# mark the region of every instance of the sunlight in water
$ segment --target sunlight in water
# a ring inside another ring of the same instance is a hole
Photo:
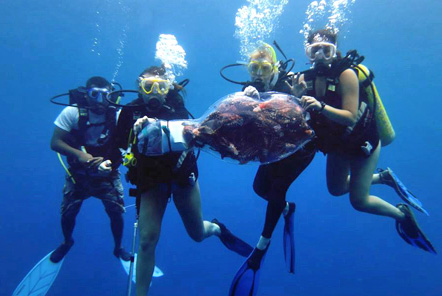
[[[306,45],[309,32],[312,31],[323,28],[331,29],[336,33],[340,32],[345,24],[347,24],[351,21],[348,17],[351,13],[350,9],[356,0],[336,0],[328,1],[323,0],[319,1],[313,1],[309,4],[305,13],[305,20],[303,24],[303,28],[299,32],[304,35],[304,42]]]
[[[166,69],[166,75],[170,81],[174,81],[176,76],[182,75],[184,70],[187,69],[187,62],[185,59],[186,53],[182,46],[179,45],[177,40],[175,36],[170,34],[161,34],[158,41],[156,45],[156,51],[155,58],[160,60],[165,65]]]
[[[246,0],[249,2],[249,6],[244,6],[238,9],[235,20],[235,26],[236,28],[234,36],[240,40],[240,52],[241,56],[244,60],[248,60],[249,54],[265,40],[268,39],[278,26],[279,16],[283,13],[284,7],[288,2],[288,0]]]

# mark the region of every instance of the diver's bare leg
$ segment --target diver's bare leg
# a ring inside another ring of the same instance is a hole
[[[376,167],[380,152],[380,144],[370,157],[362,159],[351,159],[351,177],[349,194],[350,192],[350,201],[352,205],[356,210],[372,214],[391,217],[397,220],[401,220],[404,218],[404,214],[399,209],[378,197],[369,194],[373,176],[373,172]]]
[[[200,189],[197,181],[194,186],[186,186],[184,187],[176,186],[173,191],[174,198],[174,202],[183,222],[187,232],[192,239],[198,242],[200,242],[206,238],[219,232],[219,227],[213,223],[207,221],[203,221],[202,214]]]
[[[167,191],[159,185],[149,190],[141,195],[140,205],[139,226],[140,231],[139,238],[139,245],[136,268],[136,296],[145,296],[148,292],[155,264],[155,250],[160,234],[162,221],[168,200]]]

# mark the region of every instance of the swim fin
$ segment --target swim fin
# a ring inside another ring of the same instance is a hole
[[[407,203],[413,207],[417,210],[429,216],[428,212],[423,208],[421,201],[418,200],[416,196],[409,191],[406,187],[393,172],[388,166],[386,170],[378,169],[379,174],[383,184],[385,184],[393,188],[400,197]]]
[[[419,227],[417,222],[412,211],[407,204],[398,204],[397,208],[405,214],[406,218],[403,222],[396,221],[396,228],[398,233],[407,243],[411,245],[419,248],[430,253],[437,254],[437,252],[431,243]]]
[[[127,274],[128,276],[130,272],[130,261],[126,261],[121,258],[120,257],[120,261],[123,267],[123,268]],[[137,253],[134,254],[134,259],[132,275],[132,280],[135,284],[136,280],[136,267],[137,257]],[[164,274],[162,270],[155,265],[152,277],[156,278],[157,277],[162,277]],[[152,286],[152,281],[151,284]]]
[[[239,269],[234,278],[231,285],[229,292],[229,296],[253,296],[257,295],[258,285],[259,287],[260,268],[262,264],[270,244],[269,242],[266,249],[262,250],[255,248],[252,253]]]
[[[216,219],[213,219],[212,222],[213,223],[217,224],[220,228],[221,229],[221,233],[219,237],[222,243],[229,249],[235,252],[244,257],[247,257],[252,253],[253,249],[250,245],[234,235],[233,235],[231,231],[227,229],[227,227]]]
[[[285,223],[284,225],[283,238],[284,256],[287,268],[289,273],[295,273],[295,251],[294,228],[294,213],[296,208],[296,204],[290,201],[289,205],[289,209],[287,214],[284,218]]]
[[[64,258],[60,258],[56,264],[50,259],[52,252],[51,252],[39,261],[25,277],[17,287],[11,296],[22,296],[37,295],[42,296],[46,295],[56,278],[59,272],[64,261]]]

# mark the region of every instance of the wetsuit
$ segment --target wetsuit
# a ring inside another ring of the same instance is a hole
[[[169,189],[170,196],[172,182],[182,186],[193,185],[198,176],[198,170],[195,155],[193,151],[189,152],[181,163],[177,165],[182,152],[172,152],[159,156],[146,156],[139,153],[135,144],[132,150],[137,160],[137,166],[129,168],[127,175],[129,181],[137,186],[137,194],[140,195],[150,189],[159,184],[167,184]],[[177,92],[172,91],[167,95],[165,104],[157,111],[150,111],[144,106],[125,108],[124,107],[119,117],[118,126],[118,137],[119,147],[126,149],[130,132],[137,119],[146,116],[163,120],[169,120],[189,118],[188,111],[185,109],[183,99]],[[140,105],[144,104],[142,98],[138,98],[128,105]]]
[[[279,161],[260,166],[255,176],[253,187],[256,194],[268,201],[265,223],[262,234],[263,237],[270,238],[286,205],[286,194],[290,186],[311,162],[313,160],[316,150],[315,143],[312,141],[296,152],[292,155]],[[279,80],[271,90],[291,94],[290,88],[285,84],[284,80]],[[265,91],[263,87],[255,84],[249,84],[256,88],[260,92]],[[247,84],[244,88],[248,86]]]

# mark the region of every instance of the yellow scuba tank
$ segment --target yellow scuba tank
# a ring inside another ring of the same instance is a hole
[[[395,137],[395,132],[390,121],[382,102],[379,95],[375,85],[373,81],[367,84],[367,79],[370,79],[370,72],[368,68],[362,64],[358,64],[355,68],[357,68],[358,77],[360,85],[363,89],[366,94],[369,106],[376,106],[375,114],[375,118],[378,132],[381,142],[381,146],[386,146],[391,143],[392,143]]]

